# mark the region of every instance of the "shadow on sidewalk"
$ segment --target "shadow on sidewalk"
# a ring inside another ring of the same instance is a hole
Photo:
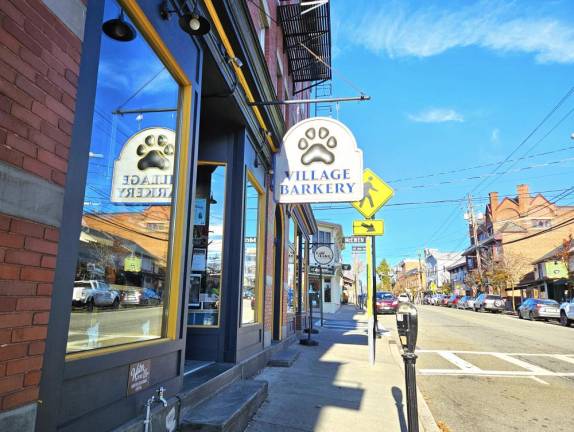
[[[401,432],[407,432],[408,428],[404,414],[403,394],[401,389],[397,387],[392,387],[392,394],[396,404],[397,413],[399,420],[400,424]]]

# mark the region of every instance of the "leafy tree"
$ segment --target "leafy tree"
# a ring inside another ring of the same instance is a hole
[[[391,269],[386,259],[382,259],[376,269],[376,272],[381,282],[377,286],[377,291],[391,291],[392,287],[391,274]]]

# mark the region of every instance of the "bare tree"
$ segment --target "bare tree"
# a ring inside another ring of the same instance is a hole
[[[532,264],[528,258],[521,254],[507,251],[494,258],[488,256],[483,262],[485,276],[487,280],[488,285],[492,286],[495,291],[498,295],[502,295],[503,290],[512,289],[512,306],[514,311],[516,307],[515,300],[514,289],[521,279],[532,270]]]

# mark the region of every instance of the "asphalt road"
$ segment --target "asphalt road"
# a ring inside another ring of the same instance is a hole
[[[84,310],[74,310],[71,315],[68,343],[68,352],[73,352],[147,340],[161,337],[161,330],[163,306],[152,306],[150,307],[143,307],[121,308],[116,310],[108,308],[96,308],[92,313]]]
[[[417,373],[418,385],[436,420],[444,423],[449,431],[574,431],[574,328],[564,328],[550,323],[525,321],[509,315],[473,312],[432,306],[419,306],[419,325]],[[381,318],[387,327],[394,326],[394,316]]]

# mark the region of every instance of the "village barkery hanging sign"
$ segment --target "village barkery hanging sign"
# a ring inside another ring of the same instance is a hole
[[[111,195],[111,202],[118,203],[145,204],[149,203],[160,204],[170,204],[172,195],[174,164],[175,140],[175,131],[165,128],[155,127],[141,130],[129,138],[125,143],[114,165]]]
[[[351,131],[339,121],[324,117],[316,117],[301,121],[289,129],[284,137],[281,150],[275,157],[275,200],[281,203],[347,202],[361,200],[363,196],[363,183],[362,179],[363,165],[362,151],[357,147],[356,141]]]

